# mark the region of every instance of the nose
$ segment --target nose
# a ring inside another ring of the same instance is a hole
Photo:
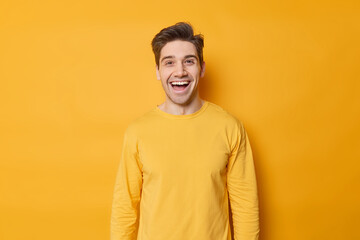
[[[180,78],[186,76],[187,76],[187,74],[186,70],[183,65],[184,64],[179,63],[181,64],[176,64],[175,74],[174,72],[175,77],[179,77]]]

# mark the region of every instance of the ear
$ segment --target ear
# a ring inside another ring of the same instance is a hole
[[[158,80],[160,80],[160,76],[159,69],[158,65],[156,65],[156,75]]]
[[[200,75],[201,78],[204,77],[205,71],[205,62],[203,62],[202,65]]]

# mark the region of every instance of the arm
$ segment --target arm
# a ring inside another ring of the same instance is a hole
[[[233,221],[234,235],[234,240],[257,240],[259,236],[259,211],[258,206],[257,185],[251,147],[245,130],[240,122],[238,122],[237,127],[235,144],[232,149],[228,164],[227,183],[232,214]]]
[[[111,218],[111,240],[136,240],[137,236],[139,217],[139,207],[142,184],[142,166],[138,158],[137,144],[136,139],[127,129],[125,133],[121,158],[115,184],[113,199]]]

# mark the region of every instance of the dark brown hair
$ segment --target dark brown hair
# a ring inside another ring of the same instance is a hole
[[[176,40],[180,40],[187,41],[193,43],[197,51],[197,54],[199,58],[200,66],[202,66],[203,60],[203,54],[204,40],[202,34],[194,35],[192,26],[189,23],[181,22],[176,23],[176,24],[163,29],[153,38],[151,45],[152,45],[152,49],[154,53],[157,66],[159,66],[159,61],[161,49],[169,42]]]

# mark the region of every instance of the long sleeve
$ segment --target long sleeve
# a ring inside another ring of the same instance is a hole
[[[232,214],[234,233],[234,240],[257,240],[259,236],[259,213],[258,204],[257,185],[255,172],[251,148],[246,132],[243,126],[240,122],[237,122],[237,129],[235,132],[233,139],[235,143],[228,161],[227,184]]]
[[[111,240],[136,240],[139,221],[139,207],[142,185],[142,166],[139,160],[136,137],[130,132],[128,127],[124,135],[124,139],[121,158],[115,184],[114,191],[112,208],[111,219]]]

